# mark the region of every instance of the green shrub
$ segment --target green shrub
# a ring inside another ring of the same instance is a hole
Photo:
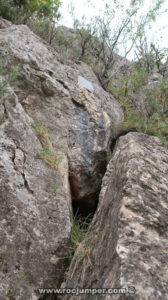
[[[49,39],[51,27],[51,23],[49,19],[38,19],[34,18],[30,20],[29,21],[27,24],[33,32],[48,42],[49,42]]]
[[[134,67],[130,77],[124,79],[122,76],[120,79],[120,83],[117,88],[112,87],[115,94],[120,100],[123,106],[124,114],[124,119],[120,123],[115,130],[117,137],[121,132],[125,132],[133,130],[151,135],[156,136],[160,139],[165,147],[168,147],[168,82],[164,77],[161,81],[148,85],[148,78],[146,73],[144,69],[138,67],[136,71],[136,66],[134,63]],[[136,105],[133,100],[136,96],[137,91],[141,90],[142,89],[143,93],[144,101],[147,111],[147,116],[143,116],[136,108]]]
[[[38,0],[28,0],[30,1],[24,0],[0,0],[0,16],[9,20],[15,23],[25,23],[34,16],[38,19],[43,18],[48,18],[53,19],[58,17],[58,10],[60,5],[60,1],[58,0],[44,0],[46,1]]]
[[[4,18],[5,19],[13,21],[13,20],[16,16],[16,12],[14,7],[11,4],[10,6],[10,1],[6,0],[0,0],[0,16]]]
[[[131,72],[129,80],[130,82],[131,89],[135,92],[141,88],[141,87],[147,83],[148,78],[148,74],[145,68],[142,67],[142,66],[135,63],[134,62],[133,67],[132,72]]]
[[[163,145],[163,146],[168,147],[168,115],[164,114],[160,111],[160,105],[156,106],[153,107],[155,107],[155,113],[154,113],[149,117],[144,117],[141,115],[136,112],[138,111],[133,110],[126,114],[124,118],[120,123],[115,130],[116,135],[119,135],[120,132],[125,131],[125,132],[129,131],[133,131],[142,132],[151,135],[156,136],[162,141]]]

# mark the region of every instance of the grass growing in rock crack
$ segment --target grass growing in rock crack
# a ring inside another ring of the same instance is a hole
[[[77,213],[74,217],[70,212],[71,218],[71,226],[70,243],[68,251],[69,252],[67,256],[59,257],[60,260],[64,260],[66,259],[70,263],[78,247],[83,241],[89,229],[89,227],[91,223],[92,217],[91,215],[85,218],[81,218],[77,217]],[[80,256],[79,254],[81,260],[83,256],[87,255],[89,248],[85,249],[85,246],[83,251],[82,249]]]
[[[42,148],[37,154],[37,158],[38,158],[46,162],[49,166],[57,171],[58,171],[58,165],[62,158],[61,155],[59,155],[51,150],[51,149],[47,147],[48,148]]]
[[[50,140],[49,135],[46,128],[37,120],[34,120],[34,126],[37,136],[39,139],[41,143],[42,147],[42,149],[38,151],[37,155],[37,159],[38,158],[46,162],[49,166],[57,171],[58,171],[58,167],[59,163],[62,159],[62,155],[60,155],[53,150],[51,141]]]
[[[82,242],[83,241],[91,223],[92,218],[91,215],[90,215],[85,218],[81,218],[81,219],[77,217],[77,213],[75,216],[71,217],[72,226],[71,231],[71,257],[73,256],[75,252],[78,247]]]
[[[89,258],[89,256],[93,248],[95,243],[95,239],[92,237],[87,244],[88,245],[86,245],[80,249],[79,253],[78,251],[77,260],[79,261],[85,258],[85,257]]]
[[[39,121],[35,119],[34,121],[34,125],[36,132],[37,135],[43,147],[51,148],[52,146],[47,130]]]

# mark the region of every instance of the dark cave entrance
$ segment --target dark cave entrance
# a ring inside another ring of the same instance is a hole
[[[82,174],[85,183],[84,183],[82,187],[81,184],[78,180],[78,176],[77,178],[74,173],[70,171],[69,180],[71,190],[72,204],[72,209],[73,217],[77,219],[83,221],[81,220],[92,219],[97,209],[99,200],[99,196],[101,189],[102,180],[106,171],[107,166],[108,162],[108,156],[107,152],[103,151],[96,155],[95,157],[95,161],[93,162],[96,166],[95,171],[93,174],[88,174],[88,170],[84,170]],[[85,182],[87,184],[88,184],[86,189],[86,187]],[[84,193],[83,193],[83,187],[84,186]]]
[[[74,198],[72,198],[72,208],[73,216],[79,220],[79,219],[84,220],[90,218],[88,219],[92,219],[97,209],[99,197],[100,189],[100,187],[97,192],[96,192],[92,195],[91,195],[86,198],[85,197],[79,200],[77,200]]]

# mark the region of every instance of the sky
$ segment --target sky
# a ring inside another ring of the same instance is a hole
[[[62,2],[61,13],[62,17],[59,23],[61,25],[62,25],[73,28],[73,22],[72,17],[69,11],[70,11],[70,4],[73,3],[73,8],[74,6],[73,12],[75,16],[76,17],[80,20],[84,14],[85,15],[86,15],[88,19],[89,19],[99,13],[99,11],[103,9],[103,1],[101,0],[90,0],[90,2],[94,5],[90,5],[86,4],[88,0],[62,0]],[[158,17],[156,21],[152,26],[151,30],[148,34],[148,38],[154,43],[158,43],[161,48],[166,47],[164,48],[168,48],[168,12],[167,12],[163,15]],[[142,8],[142,12],[146,13],[145,12],[149,2],[154,3],[158,0],[145,0],[144,3],[145,3]],[[168,9],[168,0],[165,0],[164,9]],[[124,5],[128,3],[129,0],[125,0]]]

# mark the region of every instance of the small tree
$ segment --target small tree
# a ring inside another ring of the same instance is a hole
[[[151,74],[154,70],[163,75],[164,75],[167,69],[168,61],[167,54],[168,56],[168,49],[164,48],[160,49],[158,45],[153,43],[149,41],[145,35],[145,33],[141,34],[141,36],[140,34],[135,43],[135,51],[134,51],[136,58],[137,62],[146,70],[148,74]]]
[[[82,17],[82,22],[78,22],[80,21],[76,19],[74,21],[74,27],[76,30],[77,35],[80,42],[81,50],[81,54],[80,58],[83,58],[86,52],[86,50],[89,50],[92,38],[94,37],[96,33],[96,29],[92,21],[89,23],[88,24],[85,16]]]
[[[135,44],[139,35],[140,29],[144,32],[147,25],[154,21],[164,2],[164,0],[158,0],[148,8],[145,14],[140,8],[144,4],[144,0],[130,0],[128,4],[123,4],[123,1],[119,0],[114,0],[110,2],[106,0],[104,0],[104,7],[103,13],[99,14],[93,18],[90,23],[82,22],[83,23],[77,22],[78,26],[76,27],[80,36],[81,46],[81,57],[85,56],[86,50],[97,59],[99,68],[97,71],[97,75],[104,89],[107,89],[113,75],[114,75],[112,71],[115,64],[118,59],[117,53],[122,49],[125,48],[125,56],[129,55],[129,52],[135,49]],[[152,63],[149,62],[148,51],[145,51],[146,67],[150,68]],[[85,22],[85,17],[82,18]],[[154,48],[153,50],[153,56],[154,54]],[[144,42],[143,46],[145,46]]]

